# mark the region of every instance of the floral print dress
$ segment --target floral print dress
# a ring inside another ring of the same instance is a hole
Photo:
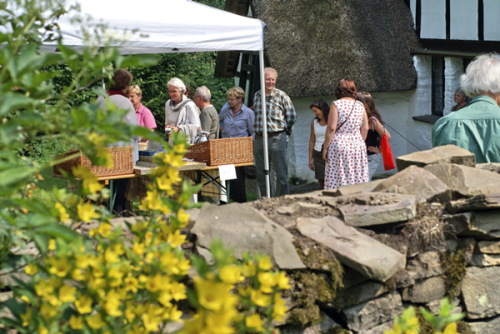
[[[325,181],[325,189],[335,189],[342,186],[367,182],[369,177],[366,145],[361,135],[360,129],[362,125],[365,112],[364,106],[361,102],[347,99],[340,99],[334,102],[338,112],[338,126],[348,119],[335,133],[331,142],[328,148],[328,157],[326,162]],[[352,103],[356,103],[354,107]]]

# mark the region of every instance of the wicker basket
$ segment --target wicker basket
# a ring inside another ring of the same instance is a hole
[[[193,159],[196,161],[203,162],[210,166],[245,163],[253,163],[253,144],[252,137],[242,137],[240,138],[233,138],[215,139],[193,145],[189,147],[186,156],[189,159]]]
[[[140,151],[145,150],[147,150],[148,144],[148,142],[140,142],[138,143],[139,149]]]
[[[61,175],[60,169],[71,173],[73,167],[80,165],[90,168],[94,175],[99,176],[109,176],[116,175],[131,174],[134,172],[133,153],[133,146],[126,146],[122,147],[111,147],[106,149],[111,153],[113,160],[113,168],[108,168],[104,166],[92,166],[90,160],[79,150],[68,152],[61,157],[72,155],[79,152],[81,154],[75,158],[54,166],[53,169],[54,174]]]

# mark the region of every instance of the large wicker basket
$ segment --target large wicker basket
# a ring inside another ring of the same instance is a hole
[[[253,163],[253,144],[252,137],[242,137],[240,138],[233,138],[215,139],[193,145],[188,148],[187,158],[206,163],[209,166],[213,166],[230,164]]]
[[[81,165],[90,168],[94,175],[99,176],[109,176],[116,175],[131,174],[134,172],[133,155],[133,146],[126,146],[122,147],[111,147],[106,149],[111,153],[113,160],[113,168],[108,168],[104,166],[92,166],[91,161],[79,150],[69,152],[63,155],[63,157],[72,155],[79,152],[79,156],[70,160],[54,166],[53,169],[54,174],[61,175],[60,169],[68,172],[72,172],[72,168]]]

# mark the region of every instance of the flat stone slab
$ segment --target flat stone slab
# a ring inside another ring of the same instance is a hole
[[[500,237],[500,210],[490,210],[486,211],[481,211],[467,212],[451,215],[444,218],[444,222],[448,223],[451,229],[451,231],[457,235],[464,236],[479,237],[483,239],[494,239]]]
[[[452,201],[446,204],[446,210],[451,213],[456,213],[469,211],[480,210],[491,210],[500,209],[500,192],[481,195],[477,195],[469,198]]]
[[[500,325],[500,317],[496,317],[492,319],[489,319],[486,321],[473,322],[469,322],[474,332],[480,334],[497,334],[499,333]]]
[[[372,192],[373,189],[385,179],[380,179],[374,181],[362,183],[351,185],[343,186],[336,189],[326,190],[322,191],[323,195],[328,196],[332,196],[334,197],[351,195],[361,193]]]
[[[408,261],[406,268],[411,278],[415,280],[419,280],[435,276],[441,275],[443,272],[442,266],[441,266],[439,253],[435,251],[429,251],[431,252],[420,253],[417,257],[412,259]]]
[[[416,152],[407,155],[401,156],[396,159],[396,164],[399,172],[410,166],[424,167],[428,165],[441,164],[455,164],[473,167],[476,165],[475,155],[469,151],[454,145],[447,145],[443,146],[439,146],[429,150]]]
[[[500,264],[500,254],[473,254],[471,260],[471,265],[478,267],[482,267],[499,266]]]
[[[277,213],[284,215],[292,215],[301,209],[317,209],[322,207],[322,205],[321,204],[317,204],[302,202],[294,202],[292,205],[280,207],[277,209]]]
[[[444,279],[440,277],[433,277],[419,281],[416,281],[414,285],[410,287],[404,289],[402,296],[403,300],[412,302],[413,303],[426,303],[437,300],[441,300],[444,296],[446,291]]]
[[[476,250],[478,253],[489,254],[500,254],[500,241],[480,241],[476,243]]]
[[[376,281],[385,282],[396,272],[404,267],[406,258],[404,255],[389,247],[345,224],[339,218],[328,216],[320,219],[306,218],[297,218],[297,227],[302,234],[332,249],[339,261],[347,266]]]
[[[321,323],[305,328],[298,328],[298,326],[286,325],[280,328],[280,333],[285,334],[317,334],[328,333],[337,327],[341,327],[337,323],[324,313],[321,315],[323,320]]]
[[[437,202],[444,203],[451,200],[451,192],[444,182],[438,179],[435,175],[424,169],[416,166],[409,166],[409,167],[383,180],[378,186],[373,189],[373,192],[391,192],[401,194],[414,195],[418,202]]]
[[[364,193],[348,196],[337,197],[337,208],[340,212],[345,223],[351,226],[372,226],[404,221],[414,218],[416,214],[416,203],[415,196],[411,195],[406,195],[386,193]]]
[[[401,297],[398,293],[394,292],[378,298],[346,309],[341,312],[346,320],[348,328],[359,333],[362,330],[367,330],[384,323],[392,321],[395,315],[400,316],[403,310],[403,307]]]
[[[467,317],[470,319],[478,319],[489,318],[500,314],[500,267],[489,267],[485,268],[471,267],[466,268],[466,274],[462,282],[461,290],[467,311]]]
[[[342,310],[355,305],[374,299],[388,292],[388,288],[383,284],[378,282],[372,281],[368,281],[361,284],[355,286],[348,289],[343,289],[337,292],[337,297],[333,303],[328,303],[324,306],[338,310]]]
[[[248,205],[236,203],[221,206],[209,205],[205,205],[200,211],[199,215],[191,232],[197,236],[198,245],[205,248],[209,248],[212,242],[219,238],[227,248],[234,250],[235,257],[241,259],[242,254],[246,252],[256,252],[260,254],[269,255],[279,268],[284,269],[305,269],[306,267],[302,262],[293,245],[293,235],[281,226],[275,223]]]
[[[467,197],[482,194],[497,193],[500,188],[500,174],[472,167],[452,164],[441,164],[439,165],[431,165],[424,167],[425,170],[430,172],[446,184],[448,188],[457,193]]]

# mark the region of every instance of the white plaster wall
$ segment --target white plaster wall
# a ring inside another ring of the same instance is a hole
[[[478,40],[478,2],[469,0],[450,0],[450,38],[458,40]]]
[[[460,86],[460,77],[463,72],[463,63],[462,58],[452,57],[445,57],[445,85],[444,100],[445,104],[444,108],[443,115],[447,115],[451,112],[451,108],[456,104],[454,101],[454,93]]]
[[[432,124],[412,120],[412,116],[432,115],[431,108],[432,67],[432,56],[414,56],[413,58],[415,67],[417,72],[417,86],[415,93],[410,102],[408,122],[412,124],[408,125],[407,136],[411,139],[412,144],[408,143],[406,151],[410,153],[420,150],[426,150],[432,148],[431,135]]]
[[[418,1],[414,0],[411,0],[410,3],[410,8],[412,15],[414,24],[413,25],[415,28],[416,16],[416,2]]]
[[[411,116],[416,116],[431,115],[431,99],[432,77],[432,56],[414,56],[413,58],[415,67],[417,72],[417,82],[416,95],[414,103],[414,110]]]
[[[422,0],[421,5],[421,31],[420,38],[439,39],[446,39],[446,20],[445,16],[446,8],[446,2],[443,0]]]
[[[487,41],[500,41],[500,0],[483,0],[484,10],[484,39]]]
[[[399,156],[407,154],[416,150],[408,151],[409,143],[404,139],[406,138],[410,141],[415,141],[415,138],[408,138],[407,134],[408,128],[414,126],[410,113],[411,107],[411,102],[415,94],[415,90],[410,91],[372,93],[378,109],[392,136],[390,143],[393,153],[395,159]],[[333,96],[324,96],[320,97],[300,98],[292,98],[297,114],[297,121],[295,125],[289,141],[289,175],[295,175],[310,181],[315,181],[314,172],[310,171],[308,167],[308,149],[310,134],[310,125],[314,115],[309,106],[314,99],[321,98],[330,103],[337,98]],[[385,173],[382,163],[378,169],[377,174]],[[395,173],[397,170],[393,170],[388,173]]]

